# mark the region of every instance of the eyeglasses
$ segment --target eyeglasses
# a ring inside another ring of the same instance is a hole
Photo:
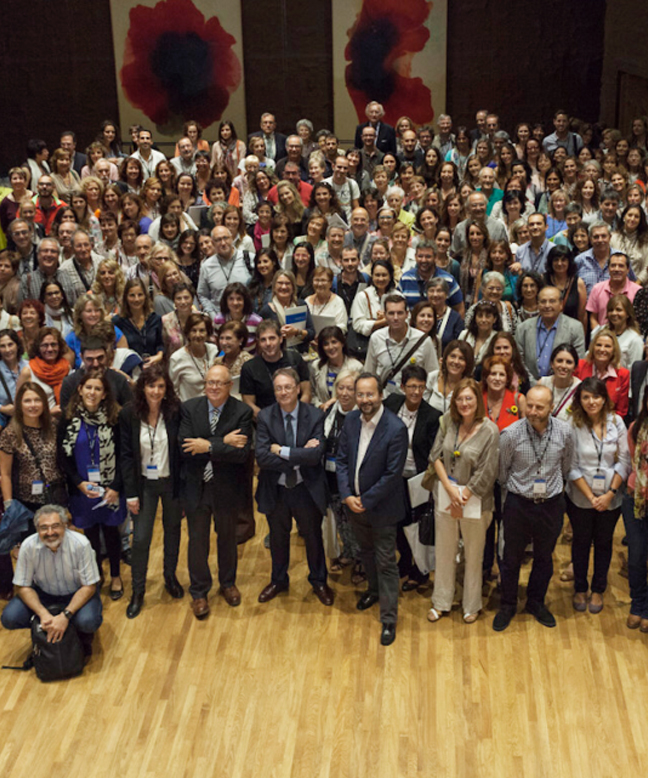
[[[228,381],[206,381],[206,387],[211,388],[217,388],[215,389],[223,388],[231,384],[233,382],[230,380]]]
[[[38,525],[37,530],[39,534],[48,532],[53,530],[56,531],[62,528],[63,526],[62,522],[58,522],[50,525]]]

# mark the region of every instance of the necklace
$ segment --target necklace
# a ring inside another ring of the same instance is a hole
[[[204,357],[200,358],[202,365],[203,369],[201,370],[200,364],[196,360],[189,345],[187,348],[190,357],[203,381],[205,380],[207,371],[209,367],[208,362],[208,352],[206,344],[205,347],[206,351]]]

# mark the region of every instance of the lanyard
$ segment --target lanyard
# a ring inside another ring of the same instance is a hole
[[[406,335],[403,341],[403,345],[402,345],[395,361],[392,355],[391,351],[387,338],[385,344],[391,364],[392,368],[397,364],[409,342],[409,340]]]
[[[538,473],[541,473],[541,464],[544,459],[549,444],[551,440],[552,430],[551,419],[549,422],[549,427],[546,434],[546,439],[544,448],[540,454],[539,454],[534,440],[529,431],[528,422],[526,428],[527,435],[532,446],[536,460],[536,464],[538,467]]]
[[[549,339],[551,336],[552,331],[556,325],[554,324],[549,330],[546,335],[542,344],[539,348],[537,353],[538,355],[538,359],[541,357]],[[538,334],[537,338],[538,346],[540,342],[539,338],[540,332],[538,329]],[[557,327],[556,330],[557,333]]]
[[[150,446],[150,462],[152,465],[154,461],[155,439],[160,418],[159,414],[155,426],[151,428],[150,424],[146,423],[146,427],[149,438]],[[151,429],[154,431],[151,434]]]
[[[94,434],[91,434],[90,428],[84,420],[84,424],[89,445],[89,449],[91,464],[92,467],[96,467],[95,456],[95,443],[97,442],[98,434],[98,428],[94,426]]]
[[[604,440],[599,441],[592,428],[590,433],[594,442],[595,449],[597,454],[598,462],[597,470],[600,471],[601,467],[601,462],[603,453],[604,445]]]

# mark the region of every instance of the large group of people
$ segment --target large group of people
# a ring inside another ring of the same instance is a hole
[[[544,600],[553,572],[552,552],[562,531],[572,537],[572,564],[562,576],[574,582],[573,609],[596,614],[603,609],[617,519],[625,520],[631,605],[626,626],[647,632],[648,366],[644,353],[648,326],[648,119],[637,117],[627,138],[614,128],[591,126],[557,110],[549,127],[521,122],[507,133],[495,113],[479,110],[473,128],[457,126],[443,113],[436,129],[402,116],[393,128],[385,122],[382,105],[372,101],[349,149],[332,132],[302,119],[286,137],[268,112],[245,142],[227,120],[210,148],[197,121],[187,121],[170,160],[155,147],[150,129],[134,125],[124,146],[115,123],[107,120],[84,154],[76,150],[75,132],[65,131],[51,157],[44,140],[29,140],[26,161],[9,170],[10,193],[0,202],[0,223],[8,247],[0,252],[0,482],[5,513],[18,503],[34,517],[12,552],[0,555],[0,596],[7,600],[1,620],[6,629],[25,627],[35,612],[54,641],[74,622],[88,654],[101,619],[105,559],[110,569],[104,594],[115,602],[124,595],[123,562],[133,565],[127,618],[136,618],[144,607],[150,549],[158,508],[162,516],[164,587],[173,599],[186,594],[177,574],[183,518],[187,521],[189,594],[195,618],[208,617],[212,579],[209,557],[212,520],[216,529],[219,590],[227,605],[238,607],[237,547],[255,534],[253,497],[267,520],[271,575],[257,599],[264,604],[289,588],[290,536],[294,520],[304,540],[312,591],[325,607],[335,602],[330,580],[348,567],[355,585],[368,582],[356,608],[380,607],[382,645],[395,640],[399,593],[435,582],[427,620],[437,622],[454,607],[458,559],[463,558],[462,619],[469,625],[481,616],[483,582],[497,579],[502,599],[492,627],[504,631],[517,612],[519,572],[531,542],[534,550],[524,609],[548,628],[557,622]]]

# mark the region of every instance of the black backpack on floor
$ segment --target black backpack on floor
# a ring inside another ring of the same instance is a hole
[[[82,644],[74,624],[69,623],[60,642],[53,643],[47,641],[47,632],[42,629],[39,618],[35,614],[31,621],[32,651],[32,658],[37,677],[44,682],[66,679],[79,675],[83,672],[85,659]],[[47,608],[54,615],[58,615],[63,609],[56,607]]]

